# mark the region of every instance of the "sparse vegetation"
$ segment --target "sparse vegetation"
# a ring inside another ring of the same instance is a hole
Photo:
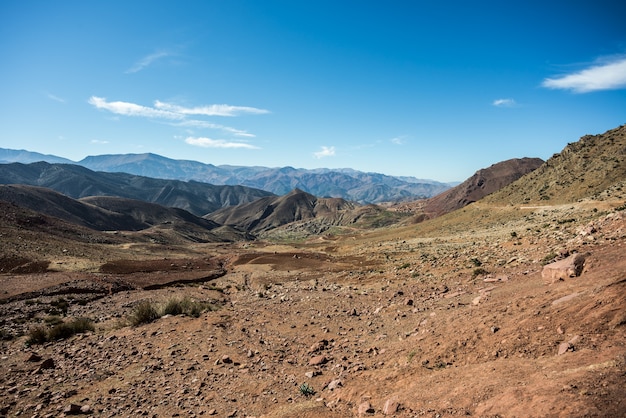
[[[151,301],[142,301],[137,305],[135,306],[130,317],[130,321],[131,325],[136,326],[152,322],[160,317],[159,313]]]
[[[479,267],[483,264],[482,263],[479,259],[474,257],[475,258],[471,258],[470,261],[475,267]]]
[[[165,302],[160,308],[151,301],[142,301],[134,308],[130,317],[130,325],[135,326],[152,322],[166,315],[184,315],[198,318],[204,311],[212,311],[217,309],[216,305],[209,302],[195,301],[186,297],[181,299],[177,298],[172,298]]]
[[[209,310],[213,310],[216,308],[213,304],[206,302],[194,301],[186,297],[182,299],[173,298],[167,301],[162,310],[162,315],[185,315],[193,317],[199,317],[202,312]]]
[[[311,386],[307,383],[303,383],[299,386],[299,390],[301,394],[307,397],[313,396],[316,393],[312,386]]]
[[[69,338],[73,335],[95,330],[95,326],[91,320],[87,318],[77,318],[69,322],[64,322],[58,323],[51,328],[48,328],[42,325],[38,325],[32,328],[29,332],[29,337],[27,341],[27,345],[43,344],[50,341],[55,341]]]
[[[479,276],[483,276],[489,274],[489,272],[483,268],[477,268],[473,270],[472,275],[472,279],[473,279]]]

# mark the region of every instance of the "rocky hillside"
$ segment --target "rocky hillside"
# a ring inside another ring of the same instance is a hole
[[[76,200],[49,189],[23,185],[0,185],[0,201],[36,212],[38,216],[52,217],[77,226],[99,231],[142,231],[146,234],[162,232],[166,230],[182,239],[192,242],[221,242],[236,239],[249,239],[248,235],[231,228],[225,228],[214,222],[194,215],[182,209],[165,207],[157,204],[123,198],[102,196],[85,198]]]
[[[614,193],[626,185],[626,124],[599,135],[591,135],[583,136],[579,141],[569,144],[559,153],[555,154],[536,170],[489,197],[486,202],[497,202],[509,204],[542,203],[559,203],[574,202],[580,199]]]
[[[16,163],[0,164],[0,184],[22,184],[49,188],[76,199],[91,196],[113,196],[159,204],[163,206],[180,208],[201,216],[226,206],[250,202],[259,198],[273,195],[269,192],[242,186],[218,186],[192,181],[164,180],[123,173],[114,173],[96,172],[77,165],[61,164],[51,164],[44,162],[27,164]]]
[[[400,217],[374,205],[361,205],[338,198],[319,198],[301,190],[297,189],[283,196],[263,198],[251,203],[223,209],[206,216],[207,218],[222,224],[234,226],[256,234],[267,236],[267,232],[279,228],[284,232],[289,231],[288,235],[303,235],[320,234],[335,226],[352,226],[368,229],[387,225],[397,221]]]
[[[479,170],[472,176],[457,186],[434,197],[429,199],[424,203],[423,210],[427,217],[431,218],[454,211],[497,191],[517,180],[521,177],[535,170],[545,162],[538,158],[523,158],[521,159],[513,159],[501,162],[484,169]]]

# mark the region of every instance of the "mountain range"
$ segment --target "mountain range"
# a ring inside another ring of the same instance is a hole
[[[77,162],[55,156],[26,151],[0,148],[0,162],[8,163],[12,162],[29,163],[40,161],[79,165],[95,171],[110,172],[122,172],[147,177],[187,181],[191,180],[218,185],[239,185],[264,190],[277,195],[283,195],[297,188],[305,192],[322,197],[337,197],[361,203],[375,203],[408,200],[431,197],[449,188],[454,184],[443,183],[432,180],[424,180],[411,177],[397,177],[376,173],[367,173],[349,169],[316,169],[312,170],[283,167],[279,168],[234,166],[205,164],[197,161],[177,160],[150,153],[90,156]]]
[[[18,163],[0,164],[0,184],[22,184],[49,188],[70,197],[78,199],[90,196],[113,196],[144,201],[170,207],[174,207],[186,210],[198,216],[202,216],[223,207],[247,203],[262,197],[271,196],[269,192],[242,186],[220,186],[192,181],[168,180],[152,178],[124,173],[116,173],[96,172],[81,166],[68,164],[51,164],[44,161],[27,164]]]

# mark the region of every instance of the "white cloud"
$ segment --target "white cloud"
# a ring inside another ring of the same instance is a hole
[[[172,104],[162,102],[157,100],[155,103],[155,108],[185,115],[223,116],[236,116],[242,114],[265,114],[270,112],[268,110],[242,106],[234,106],[223,104],[215,104],[211,105],[188,108]]]
[[[602,90],[612,90],[626,88],[626,57],[621,56],[619,57],[614,57],[601,63],[574,73],[555,78],[547,78],[542,82],[542,86],[551,89],[560,89],[571,90],[577,93],[584,93]]]
[[[146,56],[137,61],[132,67],[125,71],[127,73],[135,73],[140,71],[147,67],[157,60],[168,56],[169,53],[161,51]]]
[[[100,140],[94,139],[90,141],[93,144],[107,144],[110,142],[106,140]]]
[[[255,135],[247,132],[248,131],[238,129],[209,122],[200,120],[191,120],[187,120],[177,123],[176,122],[176,126],[188,127],[193,128],[200,128],[221,130],[232,134],[236,136],[245,137],[255,137]]]
[[[132,103],[119,101],[111,102],[107,102],[105,98],[93,96],[87,102],[99,109],[107,110],[113,113],[128,116],[135,116],[151,118],[159,118],[176,120],[185,118],[185,116],[178,113],[139,105]]]
[[[256,137],[254,135],[244,130],[218,124],[209,121],[196,119],[189,119],[189,115],[204,116],[235,116],[242,113],[270,113],[266,110],[249,107],[222,105],[215,105],[187,108],[162,102],[157,100],[153,107],[144,106],[134,103],[118,101],[110,102],[101,97],[93,96],[89,98],[88,103],[99,109],[106,110],[117,115],[140,117],[165,120],[168,125],[186,128],[188,138],[184,141],[191,145],[215,148],[238,148],[257,149],[259,148],[244,142],[236,141],[218,140],[202,137],[194,137],[194,128],[219,130],[230,136],[244,138]]]
[[[236,148],[255,149],[259,149],[259,148],[250,144],[239,142],[232,142],[221,139],[214,139],[203,137],[189,137],[185,139],[186,144],[208,148]]]
[[[46,96],[50,99],[56,101],[60,103],[66,103],[66,100],[55,95],[50,93],[46,93]]]
[[[396,145],[401,145],[405,144],[405,136],[399,136],[391,139],[390,138],[390,142]]]
[[[320,159],[326,157],[330,157],[335,155],[335,147],[333,146],[328,147],[323,145],[321,151],[316,152],[313,154],[315,158]]]
[[[496,107],[513,107],[517,104],[515,100],[510,98],[505,98],[503,99],[497,99],[492,102],[492,105]]]

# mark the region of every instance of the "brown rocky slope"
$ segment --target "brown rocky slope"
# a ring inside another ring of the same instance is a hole
[[[0,411],[9,416],[59,416],[83,413],[98,416],[343,417],[370,416],[425,417],[597,417],[626,415],[623,379],[626,373],[626,192],[619,185],[623,177],[601,189],[589,188],[580,200],[560,199],[557,188],[549,201],[541,200],[532,205],[511,203],[511,194],[500,200],[478,201],[454,212],[417,224],[342,235],[325,235],[290,243],[260,241],[231,244],[133,242],[131,235],[97,246],[97,251],[81,257],[83,249],[59,228],[48,228],[36,238],[6,224],[0,232],[22,248],[49,250],[52,268],[39,274],[1,274],[0,315],[4,339],[0,346]],[[172,315],[131,327],[129,318],[141,302],[149,301],[156,306],[183,297],[212,305],[216,310],[207,310],[199,316]],[[20,336],[16,330],[84,316],[95,321],[95,330],[57,341],[26,345],[30,332]],[[145,290],[132,282],[198,270],[223,265],[224,274],[202,282]],[[542,278],[543,265],[577,252],[586,259],[581,275],[554,281]],[[69,285],[77,280],[110,283],[110,291],[87,300]],[[603,153],[586,150],[587,169]],[[59,309],[61,297],[66,301],[66,316],[52,314],[51,308]],[[98,254],[87,269],[77,261]],[[585,169],[571,164],[568,170],[581,174]],[[68,252],[53,250],[65,244]],[[57,283],[42,289],[44,281]]]

